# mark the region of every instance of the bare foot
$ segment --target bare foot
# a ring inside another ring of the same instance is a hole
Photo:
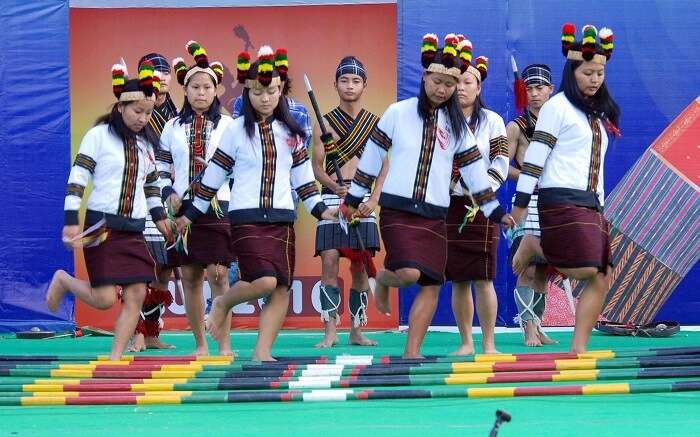
[[[528,320],[524,322],[523,330],[524,340],[524,344],[529,347],[539,347],[543,345],[538,335],[537,327],[532,321]]]
[[[198,357],[203,356],[209,356],[208,346],[205,344],[206,345],[199,346],[194,350],[193,355]]]
[[[54,273],[46,294],[46,302],[47,306],[51,312],[56,312],[67,290],[63,281],[69,274],[63,270],[59,270]]]
[[[145,344],[148,349],[173,349],[177,348],[174,345],[162,342],[159,337],[145,337]],[[140,335],[142,334],[137,334]]]
[[[274,362],[278,361],[274,358],[268,353],[264,354],[257,355],[259,354],[254,354],[252,358],[253,361]]]
[[[512,265],[513,270],[518,277],[524,275],[532,259],[538,251],[538,245],[535,238],[526,235],[522,239],[520,244],[513,258]]]
[[[219,351],[219,355],[222,356],[226,356],[235,358],[236,356],[236,355],[229,347],[228,349],[224,348],[225,349],[220,348]]]
[[[461,344],[459,348],[455,351],[449,354],[452,355],[458,356],[469,355],[473,355],[474,353],[474,349],[473,344]]]
[[[391,309],[389,299],[389,289],[385,285],[378,281],[377,280],[374,292],[374,298],[375,306],[378,311],[388,316],[391,312]]]
[[[402,357],[406,359],[423,359],[426,358],[419,353],[414,353],[408,354],[410,353],[404,353]]]
[[[212,302],[211,310],[206,322],[206,330],[215,340],[219,341],[225,324],[227,312],[220,297],[216,297]]]
[[[340,341],[335,333],[331,336],[325,335],[323,339],[315,345],[315,348],[329,348],[334,346]]]
[[[500,354],[500,350],[499,352],[495,347],[496,346],[490,346],[482,345],[482,353],[485,354]]]
[[[348,342],[350,345],[367,346],[377,346],[379,342],[372,340],[365,336],[359,328],[353,328],[350,332]]]
[[[545,332],[540,329],[538,329],[538,338],[543,345],[557,344],[560,343],[556,340],[552,339],[548,336],[547,336]]]
[[[146,343],[145,345],[144,335],[140,333],[136,333],[133,337],[127,351],[132,352],[140,352],[146,350]]]

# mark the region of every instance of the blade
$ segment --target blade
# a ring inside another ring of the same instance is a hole
[[[312,88],[309,80],[306,74],[304,74],[304,81],[307,92],[311,92],[312,90]]]
[[[338,213],[338,221],[342,230],[343,230],[346,235],[350,234],[349,233],[348,224],[344,216],[340,210]]]
[[[517,65],[515,59],[513,55],[511,55],[510,58],[512,70],[514,73],[518,73],[518,70]]]

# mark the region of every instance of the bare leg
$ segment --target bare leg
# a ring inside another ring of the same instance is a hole
[[[108,285],[97,287],[93,289],[88,282],[76,278],[62,270],[58,270],[54,275],[47,291],[46,298],[47,305],[52,312],[56,311],[65,293],[70,291],[81,301],[94,308],[103,310],[111,307],[116,302],[116,287],[113,285]]]
[[[438,285],[422,286],[412,305],[409,316],[409,324],[408,335],[403,356],[406,358],[422,358],[420,351],[421,346],[431,322],[436,308],[440,289]]]
[[[536,324],[531,320],[526,320],[520,324],[523,330],[524,344],[529,347],[538,347],[543,345],[539,338]],[[534,289],[534,284],[536,272],[536,265],[529,265],[525,271],[517,277],[516,287],[528,287]],[[536,301],[537,297],[534,298]]]
[[[218,340],[223,329],[223,325],[226,321],[227,314],[231,309],[235,305],[257,299],[271,293],[277,286],[277,280],[273,277],[262,277],[252,282],[248,282],[241,280],[237,282],[222,295],[214,299],[212,303],[212,307],[206,324],[208,332],[218,341]]]
[[[267,304],[264,307],[260,316],[259,327],[259,331],[252,359],[262,361],[276,361],[271,354],[271,350],[274,342],[284,322],[289,306],[289,300],[290,296],[289,289],[285,284],[277,287],[271,294]]]
[[[378,274],[376,280],[376,286],[374,292],[375,305],[378,310],[386,315],[390,315],[391,311],[388,292],[390,287],[398,288],[403,287],[407,287],[415,283],[419,280],[421,274],[419,270],[412,268],[402,268],[394,272],[387,270],[381,270]]]
[[[337,250],[332,249],[321,252],[322,267],[321,282],[324,285],[329,285],[334,287],[338,287],[337,279],[339,268],[339,254]],[[335,346],[338,342],[337,331],[337,326],[341,320],[338,315],[335,319],[324,322],[324,338],[314,346],[317,348],[327,348]]]
[[[474,305],[471,290],[470,282],[452,282],[452,309],[460,335],[461,343],[457,350],[452,353],[454,355],[470,355],[474,353],[474,347],[473,342],[472,329],[474,310]]]
[[[570,347],[570,351],[577,353],[585,352],[593,328],[602,310],[605,299],[609,289],[609,277],[599,272],[594,268],[587,267],[570,269],[562,268],[556,268],[561,272],[571,278],[588,281],[584,289],[580,295],[576,313],[576,321],[573,338]]]
[[[204,320],[203,278],[203,268],[198,265],[181,265],[182,281],[184,291],[186,315],[195,340],[196,347],[194,353],[197,356],[204,356],[209,354],[207,341],[205,337]]]
[[[495,347],[495,328],[497,313],[497,307],[498,305],[496,293],[492,281],[479,280],[474,282],[476,293],[476,306],[482,332],[482,353],[489,354],[499,353]]]
[[[175,349],[176,347],[172,344],[166,343],[162,341],[159,337],[145,337],[145,345],[147,349]]]
[[[111,360],[119,360],[127,346],[128,342],[136,327],[142,306],[146,293],[146,284],[131,284],[124,288],[122,296],[123,304],[119,315],[115,323],[115,334],[110,355]]]
[[[216,264],[207,265],[207,277],[211,289],[212,299],[222,295],[229,289],[228,276],[228,266]],[[231,319],[231,311],[227,311],[226,319],[223,324],[221,334],[221,339],[218,343],[219,347],[219,355],[228,356],[232,356],[233,354],[231,347],[230,335]]]
[[[530,235],[525,235],[522,239],[520,244],[513,258],[513,270],[518,276],[523,275],[529,266],[532,259],[536,256],[544,257],[540,244],[540,240],[534,236]]]
[[[356,327],[351,322],[351,327],[349,335],[348,343],[352,345],[367,346],[375,346],[379,343],[370,339],[363,334],[361,326]],[[367,274],[364,270],[360,272],[351,271],[351,276],[352,280],[351,284],[351,288],[355,290],[369,290],[369,283]]]

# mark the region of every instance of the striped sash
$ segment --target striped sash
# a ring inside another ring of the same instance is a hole
[[[340,138],[336,143],[339,151],[338,158],[338,164],[341,167],[356,156],[360,156],[370,135],[379,121],[379,117],[364,109],[362,109],[355,119],[338,107],[323,116]],[[329,160],[325,164],[325,172],[330,175],[335,174],[334,166]]]

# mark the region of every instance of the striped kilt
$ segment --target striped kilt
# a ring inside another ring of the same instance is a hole
[[[200,217],[192,224],[188,238],[187,253],[178,251],[174,248],[167,251],[167,267],[171,268],[191,264],[204,266],[214,264],[228,266],[235,259],[230,242],[231,226],[228,217],[220,218],[207,214]]]
[[[611,252],[609,234],[609,225],[601,213],[594,209],[572,205],[539,205],[539,213],[541,232],[541,246],[548,263],[555,267],[569,268],[586,267],[596,267],[602,272],[606,272],[608,267],[611,263]]]
[[[95,247],[85,247],[83,251],[88,275],[92,288],[106,285],[119,285],[123,286],[140,283],[148,284],[155,279],[155,263],[148,250],[142,232],[132,232],[107,229],[108,235],[105,241]]]
[[[152,220],[150,214],[147,214],[144,233],[143,234],[149,251],[158,266],[162,266],[167,265],[167,252],[165,243],[165,239]]]
[[[348,234],[345,233],[337,221],[321,220],[317,224],[316,230],[315,251],[315,256],[318,256],[322,251],[342,248],[361,249],[355,230],[350,229]],[[360,219],[358,227],[365,249],[369,251],[372,255],[380,249],[379,235],[374,212],[370,217]],[[323,194],[322,197],[326,205],[331,208],[336,208],[340,206],[341,202],[339,197],[334,194]]]
[[[383,207],[380,212],[380,229],[386,252],[384,264],[387,270],[394,271],[403,268],[411,268],[418,269],[421,273],[418,285],[438,285],[443,283],[447,257],[447,240],[444,220],[428,218],[414,214]]]
[[[499,237],[499,225],[489,221],[482,211],[478,211],[473,221],[465,224],[460,234],[459,229],[467,212],[466,206],[472,206],[470,200],[464,196],[451,196],[446,223],[448,246],[446,273],[447,280],[459,282],[478,280],[493,280],[496,275],[496,260]]]
[[[291,286],[295,264],[295,235],[293,223],[279,223],[275,224],[237,224],[231,225],[231,242],[238,257],[241,280],[248,282],[264,277],[276,277],[279,285]]]

